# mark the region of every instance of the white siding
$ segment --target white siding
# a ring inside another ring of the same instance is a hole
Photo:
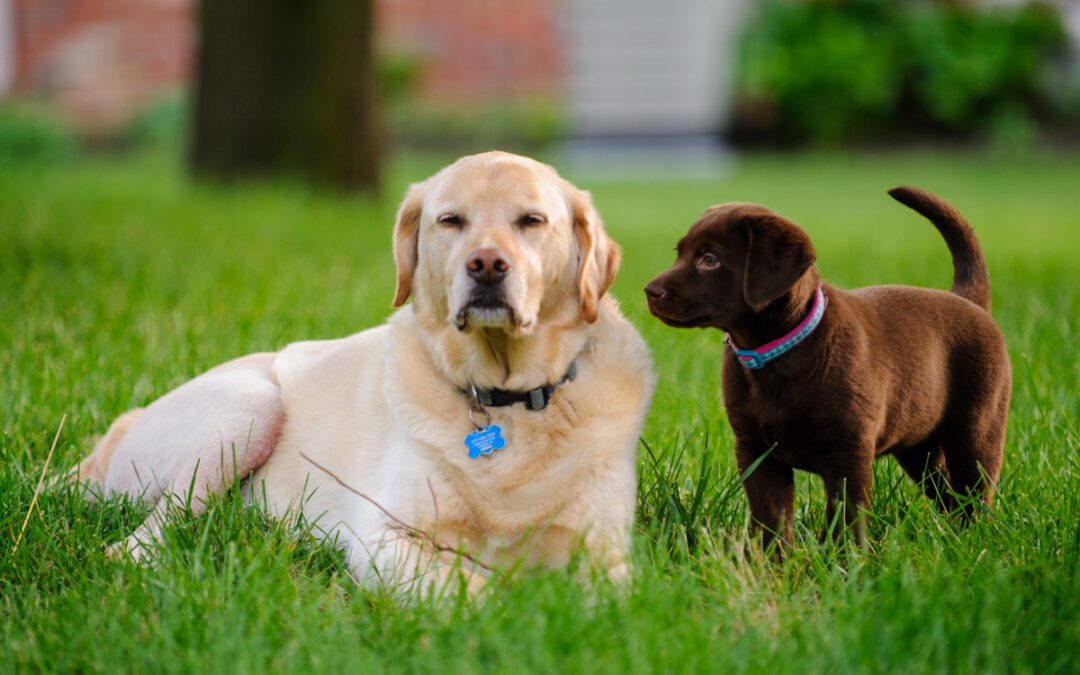
[[[564,26],[567,48],[567,92],[574,132],[580,136],[690,135],[711,133],[720,129],[730,103],[730,80],[735,45],[745,13],[746,0],[567,0]]]

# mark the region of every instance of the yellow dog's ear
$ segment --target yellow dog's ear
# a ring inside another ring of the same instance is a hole
[[[598,316],[599,300],[611,285],[620,263],[620,250],[617,244],[607,235],[589,194],[564,181],[572,212],[574,232],[580,257],[578,283],[581,316],[589,323],[595,322]]]
[[[393,250],[397,273],[396,288],[392,307],[399,307],[405,303],[411,294],[412,278],[418,263],[418,244],[419,226],[422,210],[422,202],[425,190],[426,182],[422,182],[411,185],[398,211],[393,233]]]

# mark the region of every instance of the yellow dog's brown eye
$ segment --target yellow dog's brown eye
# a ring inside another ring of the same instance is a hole
[[[460,215],[452,213],[440,215],[437,221],[440,225],[441,224],[453,227],[461,227],[464,223],[464,221]]]
[[[543,224],[547,222],[546,218],[543,215],[535,213],[527,213],[519,218],[518,225],[523,227]]]

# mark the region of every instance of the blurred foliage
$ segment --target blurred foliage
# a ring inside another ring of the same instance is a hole
[[[183,137],[189,127],[190,115],[187,98],[183,93],[177,92],[154,101],[144,108],[133,118],[124,134],[126,140],[135,145],[140,146],[178,143]]]
[[[19,104],[6,103],[0,106],[0,164],[8,163],[46,162],[70,156],[75,148],[75,137],[71,129],[60,118],[41,107],[23,103]]]
[[[533,152],[560,138],[565,133],[565,119],[556,101],[546,99],[468,103],[407,99],[387,108],[385,112],[386,123],[389,128],[393,145],[401,148],[442,150],[454,152],[476,151],[497,148],[520,152]]]
[[[422,58],[417,54],[408,51],[383,49],[378,51],[376,61],[376,66],[380,99],[385,105],[395,105],[407,100],[414,92],[420,80],[423,65]]]
[[[1040,4],[987,8],[957,3],[899,2],[884,0],[812,0],[805,2],[766,0],[740,46],[736,115],[731,131],[735,142],[788,145],[806,143],[828,145],[922,136],[991,139],[1011,143],[1034,137],[1038,125],[1053,126],[1075,117],[1061,83],[1068,41],[1058,12]]]

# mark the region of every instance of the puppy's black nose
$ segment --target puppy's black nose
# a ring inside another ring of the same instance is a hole
[[[471,254],[466,262],[467,271],[470,277],[479,282],[486,283],[492,283],[500,281],[507,276],[510,269],[510,264],[496,248],[483,248],[475,251]]]
[[[656,300],[661,299],[665,294],[665,290],[662,285],[654,281],[648,284],[644,289],[646,294],[649,299]]]

